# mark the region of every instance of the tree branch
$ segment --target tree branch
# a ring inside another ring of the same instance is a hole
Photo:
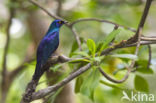
[[[120,80],[116,80],[107,75],[102,69],[100,66],[99,68],[98,68],[102,75],[107,79],[112,82],[117,83],[122,83],[127,80],[131,71],[128,67],[127,69],[127,72],[125,76]]]
[[[78,44],[79,50],[82,51],[81,43],[80,38],[77,33],[74,27],[71,27],[71,29],[75,37]]]
[[[148,14],[151,4],[153,0],[146,0],[146,6],[145,6],[143,14],[139,25],[136,33],[136,36],[139,37],[139,29],[143,28]]]
[[[15,15],[15,8],[13,7],[9,7],[9,12],[10,14],[8,22],[6,29],[6,36],[7,34],[6,38],[7,36],[6,43],[4,49],[4,51],[2,63],[2,76],[1,91],[1,102],[4,103],[5,103],[8,91],[10,84],[7,82],[9,82],[8,79],[9,81],[7,74],[8,74],[7,71],[7,65],[6,67],[7,61],[7,57],[10,41],[10,29],[12,22],[12,20]],[[13,2],[15,2],[15,0],[10,1]]]
[[[150,44],[148,45],[146,46],[148,46],[149,56],[147,67],[148,70],[150,67],[152,55],[152,52]]]
[[[68,25],[72,26],[80,22],[91,21],[103,22],[114,25],[120,27],[122,27],[129,30],[133,32],[136,32],[136,30],[132,28],[119,24],[115,23],[114,22],[102,19],[94,18],[86,18],[82,19],[79,19],[75,21],[74,21]]]
[[[29,0],[29,2],[30,2],[38,7],[48,14],[49,16],[55,19],[58,19],[66,21],[66,20],[52,13],[43,7],[37,2],[33,0]]]
[[[152,1],[153,0],[147,0],[146,3],[146,7],[145,5],[144,11],[142,17],[140,21],[140,23],[138,27],[137,31],[134,37],[134,39],[137,39],[137,44],[135,54],[137,57],[140,45],[141,38],[142,32],[143,27],[144,29],[144,25],[148,14]],[[135,61],[137,60],[133,59],[131,65],[130,64],[130,69],[132,69],[135,64]]]
[[[62,0],[57,0],[58,5],[56,14],[59,16],[61,16],[62,3]]]
[[[128,43],[132,41],[137,41],[139,36],[140,29],[142,29],[143,28],[148,14],[152,1],[153,0],[146,0],[146,4],[144,10],[139,24],[135,35],[131,38],[128,40]]]
[[[7,37],[5,46],[4,50],[3,61],[2,65],[3,71],[2,69],[2,74],[5,78],[5,76],[7,70],[6,65],[7,57],[6,59],[8,51],[10,42],[10,29],[12,22],[12,18],[14,17],[15,13],[14,9],[12,8],[8,9],[10,10],[10,15],[7,26],[6,31]]]
[[[37,92],[33,93],[32,97],[32,101],[33,100],[39,99],[46,96],[51,93],[56,91],[57,90],[61,87],[63,86],[72,80],[86,71],[91,67],[91,64],[90,63],[82,67],[76,71],[71,74],[66,78],[59,83],[52,86],[50,86],[44,89],[40,90]]]
[[[148,41],[156,41],[156,37],[147,37],[143,36],[142,35],[141,40]]]

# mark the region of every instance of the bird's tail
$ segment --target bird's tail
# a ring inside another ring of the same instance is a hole
[[[43,72],[41,67],[41,63],[37,64],[36,65],[35,71],[33,76],[33,80],[39,80],[39,79],[42,75],[44,72]]]
[[[25,101],[30,102],[29,99],[30,101],[29,97],[30,98],[35,90],[37,85],[40,78],[44,72],[42,72],[41,64],[36,64],[36,66],[34,74],[31,81],[29,82],[26,88],[26,91],[23,97],[24,102]]]

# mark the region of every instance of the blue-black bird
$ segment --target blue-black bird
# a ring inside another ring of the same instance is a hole
[[[46,70],[42,70],[44,69],[42,68],[53,53],[55,52],[59,45],[59,35],[60,27],[67,22],[60,20],[54,20],[51,24],[46,34],[41,41],[37,49],[37,60],[35,72],[33,76],[34,81],[35,80],[38,80],[44,72]]]

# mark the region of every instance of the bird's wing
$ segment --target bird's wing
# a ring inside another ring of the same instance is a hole
[[[58,32],[53,32],[51,35],[47,36],[44,37],[41,42],[38,48],[37,53],[37,61],[41,61],[43,65],[45,62],[46,62],[53,52],[55,52],[55,51],[57,48],[59,44],[59,38],[58,34],[59,36]]]

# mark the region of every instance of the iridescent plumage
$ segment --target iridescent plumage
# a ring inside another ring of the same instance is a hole
[[[59,34],[60,28],[65,22],[61,20],[54,20],[51,24],[48,30],[48,31],[41,41],[37,49],[37,60],[35,72],[33,78],[34,79],[39,79],[42,74],[43,74],[45,70],[42,69],[44,68],[42,68],[45,63],[47,62],[48,58],[50,58],[51,55],[55,52],[59,45]]]

